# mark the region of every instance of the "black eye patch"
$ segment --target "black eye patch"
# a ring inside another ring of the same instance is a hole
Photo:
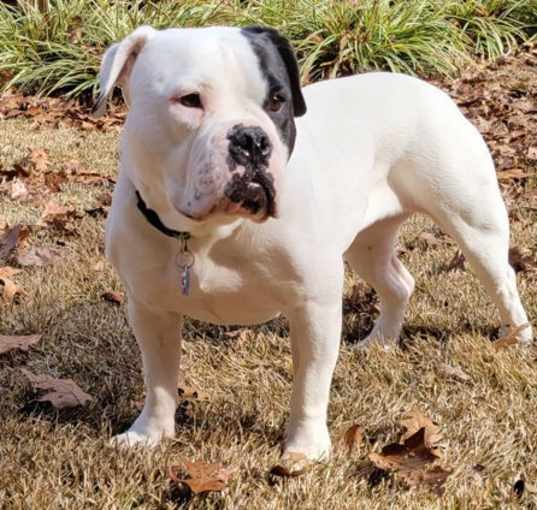
[[[290,79],[285,62],[281,58],[278,48],[272,42],[263,32],[253,32],[245,28],[242,32],[248,41],[257,59],[261,73],[267,84],[267,94],[263,101],[262,106],[276,127],[283,143],[287,145],[290,156],[293,150],[296,137],[296,129],[294,121],[294,108],[293,91],[291,86]]]

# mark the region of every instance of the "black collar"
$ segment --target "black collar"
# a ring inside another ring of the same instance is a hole
[[[137,205],[139,210],[150,224],[156,229],[165,235],[172,238],[185,241],[191,238],[190,232],[181,231],[177,231],[169,228],[164,225],[161,220],[156,211],[147,207],[139,192],[136,189]]]

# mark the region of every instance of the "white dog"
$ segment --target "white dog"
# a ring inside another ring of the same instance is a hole
[[[107,255],[121,276],[127,291],[129,319],[142,352],[147,391],[144,409],[128,431],[116,437],[117,442],[153,444],[174,435],[180,350],[179,332],[183,315],[218,324],[258,324],[283,313],[289,318],[294,366],[294,382],[284,452],[300,452],[311,458],[327,457],[331,445],[326,420],[330,385],[341,336],[344,260],[378,292],[382,313],[364,344],[396,342],[415,281],[393,252],[399,225],[413,212],[425,213],[456,240],[499,311],[503,327],[521,326],[529,322],[519,298],[514,272],[508,262],[509,227],[491,156],[481,136],[446,94],[418,79],[396,74],[376,73],[322,82],[300,89],[297,64],[288,42],[272,29],[258,27],[155,30],[145,25],[106,51],[101,68],[98,111],[102,111],[115,85],[121,86],[130,109],[122,137],[120,171],[106,232]],[[533,334],[529,327],[518,332],[519,341],[529,344]]]

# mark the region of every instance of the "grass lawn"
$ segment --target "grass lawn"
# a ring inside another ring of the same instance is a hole
[[[33,227],[27,245],[52,248],[59,254],[52,264],[42,267],[24,267],[13,279],[24,292],[14,303],[0,302],[0,334],[42,334],[42,340],[29,351],[0,354],[0,507],[8,509],[58,509],[175,508],[182,504],[191,508],[371,508],[534,508],[537,503],[537,420],[537,346],[496,351],[491,341],[497,337],[498,315],[466,266],[448,270],[457,248],[426,219],[417,217],[406,223],[401,236],[401,258],[417,280],[403,335],[403,348],[387,353],[376,348],[364,353],[355,348],[357,340],[366,334],[376,313],[374,294],[349,271],[345,296],[345,321],[342,348],[333,383],[328,419],[335,449],[330,463],[316,465],[295,479],[274,479],[267,473],[277,461],[291,390],[291,355],[284,319],[253,329],[231,330],[188,321],[185,327],[184,370],[187,383],[200,389],[197,397],[182,401],[177,414],[177,438],[154,451],[123,451],[107,445],[111,434],[123,431],[136,416],[143,389],[138,348],[126,322],[124,307],[102,299],[105,291],[121,291],[120,281],[103,259],[103,215],[100,210],[112,187],[106,180],[82,183],[70,178],[58,192],[39,192],[27,199],[11,199],[11,182],[0,188],[0,233],[3,222],[36,225],[46,204],[52,199],[75,209],[74,232]],[[113,178],[116,173],[118,132],[36,124],[30,119],[17,118],[0,120],[0,168],[9,169],[32,149],[48,150],[48,171],[58,172],[74,159],[80,168]],[[437,422],[443,435],[441,466],[452,471],[441,496],[425,488],[408,489],[393,476],[375,483],[367,468],[367,454],[401,438],[401,417],[416,406]],[[529,259],[518,275],[521,294],[531,320],[537,315],[537,273],[534,266],[537,232],[534,178],[506,181],[505,192],[512,219],[512,243]],[[168,477],[168,467],[191,459],[225,463],[237,469],[226,491],[184,499]],[[20,369],[74,380],[94,398],[88,405],[59,411],[40,401]],[[350,455],[341,445],[340,436],[354,422],[364,429],[365,442]],[[513,484],[522,478],[527,483],[520,499],[513,492]],[[494,85],[506,92],[512,84],[497,81]],[[522,173],[536,172],[524,159]],[[523,99],[537,100],[530,90]],[[495,96],[484,99],[492,106]]]

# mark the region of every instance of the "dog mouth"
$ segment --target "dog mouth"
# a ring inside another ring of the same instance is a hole
[[[275,190],[272,176],[265,172],[257,171],[251,179],[236,177],[227,185],[224,192],[227,203],[225,207],[225,211],[232,214],[237,214],[249,216],[256,221],[264,221],[270,217],[276,217],[277,211],[276,212]]]

